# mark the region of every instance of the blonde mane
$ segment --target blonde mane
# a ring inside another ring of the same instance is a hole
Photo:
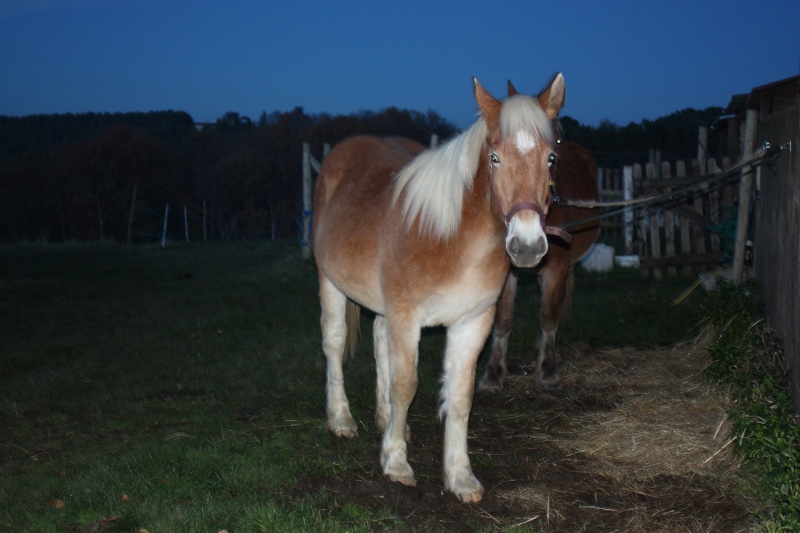
[[[464,189],[471,187],[478,166],[480,154],[488,133],[485,120],[481,117],[468,130],[436,149],[423,152],[398,173],[395,179],[393,201],[397,201],[400,195],[404,192],[403,217],[409,228],[415,219],[419,219],[419,229],[422,234],[447,239],[457,231],[460,225]]]
[[[536,137],[542,138],[549,143],[554,143],[554,132],[551,121],[536,99],[521,94],[517,94],[505,100],[504,106],[500,118],[501,132],[504,138],[515,138],[519,132],[527,132]]]
[[[485,119],[481,116],[469,129],[438,148],[424,152],[414,159],[394,177],[393,203],[403,196],[402,214],[407,228],[411,227],[414,221],[418,220],[420,233],[436,238],[447,240],[457,232],[461,223],[464,191],[470,189],[478,168],[480,156],[487,139],[488,131]],[[536,99],[523,95],[515,95],[505,100],[500,117],[500,130],[504,138],[513,138],[519,132],[527,132],[536,138],[542,138],[551,143],[554,136],[550,121]]]

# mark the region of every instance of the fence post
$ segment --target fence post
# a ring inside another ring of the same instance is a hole
[[[165,208],[164,221],[162,235],[162,241],[161,245],[163,249],[164,248],[166,244],[167,228],[169,212],[169,204],[166,204]]]
[[[674,214],[671,209],[665,208],[663,213],[664,225],[665,252],[667,257],[675,257],[675,231]],[[662,179],[668,182],[672,179],[671,170],[671,164],[667,161],[663,161],[661,165],[661,175]],[[667,275],[672,278],[677,277],[677,270],[675,266],[667,266]],[[663,190],[668,194],[672,192],[672,187],[667,187]]]
[[[127,231],[127,247],[130,247],[132,242],[132,231],[134,220],[136,206],[138,187],[137,183],[134,183],[133,188],[132,194],[131,207],[129,215]]]
[[[720,210],[720,197],[721,187],[717,186],[709,190],[709,221],[713,224],[721,224],[724,219],[724,214]],[[709,236],[709,242],[710,250],[714,252],[721,252],[720,239],[720,235],[711,233]],[[713,158],[708,158],[707,165],[707,173],[709,176],[717,174],[720,172],[715,159]]]
[[[206,218],[207,214],[206,207],[206,202],[204,199],[202,202],[202,208],[203,212],[202,219],[203,241],[204,242],[206,242],[207,238]]]
[[[708,153],[707,148],[708,128],[704,126],[699,126],[698,131],[698,139],[697,156],[700,166],[700,175],[706,175]]]
[[[635,210],[635,219],[638,223],[637,233],[638,239],[638,255],[643,259],[647,257],[646,207],[640,207]],[[633,172],[634,190],[643,195],[644,190],[642,168],[641,164],[637,163],[633,165]],[[642,273],[649,275],[648,269],[642,269]]]
[[[658,280],[662,279],[662,267],[660,266],[661,252],[661,242],[660,235],[659,214],[657,208],[650,216],[650,256],[655,260],[652,270],[652,274],[654,279]],[[651,189],[657,189],[656,181],[658,177],[656,163],[648,163],[646,167],[646,177],[648,185]],[[660,160],[660,155],[657,159]]]
[[[752,181],[752,166],[741,169],[741,177],[739,189],[739,206],[737,222],[733,272],[733,284],[742,283],[745,249],[749,226],[749,212]],[[755,138],[758,115],[758,110],[748,108],[746,116],[742,160],[752,156],[755,146]]]
[[[311,171],[311,160],[310,147],[309,143],[303,143],[303,162],[302,160],[303,174],[302,217],[301,240],[301,251],[303,259],[310,259],[312,253],[311,246],[311,236],[312,194],[311,190],[313,183]]]
[[[624,213],[624,230],[625,254],[630,256],[633,252],[634,214],[632,207],[626,207]],[[624,166],[623,171],[623,201],[631,201],[633,198],[633,168],[630,166]]]
[[[692,251],[691,226],[692,223],[685,210],[680,217],[680,228],[681,250],[681,255],[691,255]],[[676,175],[679,180],[685,179],[687,175],[686,169],[686,165],[684,161],[676,161]],[[684,277],[691,277],[692,273],[692,267],[689,263],[683,266],[682,272]]]

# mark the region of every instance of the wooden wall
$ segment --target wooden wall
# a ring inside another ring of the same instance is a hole
[[[761,189],[755,212],[755,234],[754,265],[756,278],[760,286],[768,324],[782,336],[786,365],[792,376],[795,406],[800,410],[800,104],[760,119],[756,141],[759,145],[765,141],[780,145],[791,140],[793,150],[783,152],[775,163],[776,174],[766,167],[761,170]]]

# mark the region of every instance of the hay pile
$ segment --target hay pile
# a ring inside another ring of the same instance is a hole
[[[533,374],[512,376],[492,409],[482,409],[478,400],[471,425],[476,434],[473,456],[486,455],[487,462],[506,462],[510,478],[489,489],[495,500],[515,517],[504,526],[524,524],[545,530],[572,531],[735,531],[748,529],[748,503],[735,484],[739,464],[733,454],[734,440],[726,414],[729,400],[726,391],[713,388],[701,374],[708,362],[703,341],[659,350],[610,349],[595,350],[585,346],[563,346],[561,364],[565,390],[555,395],[539,391]],[[528,416],[502,409],[498,404],[530,401],[531,412]],[[504,436],[490,435],[500,427]],[[495,417],[493,429],[487,417]]]

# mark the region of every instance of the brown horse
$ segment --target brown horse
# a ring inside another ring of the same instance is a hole
[[[537,369],[539,381],[543,389],[558,390],[562,385],[557,369],[556,333],[560,319],[569,313],[574,282],[573,273],[576,263],[596,241],[599,231],[599,221],[579,222],[599,214],[600,210],[560,206],[556,203],[550,207],[548,223],[565,226],[572,236],[571,244],[560,238],[551,238],[549,249],[538,270],[538,282],[541,294],[540,324],[541,332]],[[593,157],[583,146],[567,141],[559,141],[557,163],[552,169],[554,181],[558,194],[570,199],[599,199],[597,183],[597,166]],[[517,286],[517,270],[512,268],[498,303],[493,329],[491,354],[484,373],[478,384],[478,392],[496,392],[502,389],[507,370],[506,359],[509,336],[513,321],[514,303]],[[516,93],[509,82],[509,94]]]
[[[565,99],[563,77],[559,74],[537,98],[518,94],[498,102],[474,79],[479,118],[469,129],[439,148],[425,152],[423,146],[408,140],[357,137],[342,142],[330,152],[322,164],[315,195],[314,252],[319,271],[322,343],[327,362],[327,427],[338,436],[355,437],[358,431],[346,397],[342,364],[348,337],[355,335],[358,305],[376,312],[373,331],[377,374],[375,423],[383,433],[381,462],[384,474],[391,480],[414,486],[414,473],[407,460],[407,411],[417,391],[418,344],[422,327],[444,325],[448,329],[439,415],[445,419],[444,470],[445,487],[464,502],[479,502],[485,490],[472,472],[467,447],[467,425],[472,402],[477,359],[491,329],[497,302],[512,263],[520,268],[537,266],[548,249],[544,220],[549,203],[549,176],[556,142],[552,124]]]

